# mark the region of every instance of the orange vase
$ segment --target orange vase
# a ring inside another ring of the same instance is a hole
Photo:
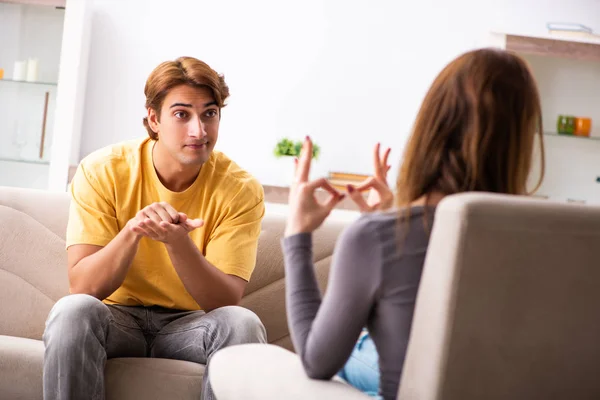
[[[574,135],[581,136],[589,136],[591,131],[591,119],[589,118],[582,118],[579,117],[575,118],[575,124]]]

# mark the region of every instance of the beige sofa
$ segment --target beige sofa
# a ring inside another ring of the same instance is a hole
[[[67,221],[69,201],[68,194],[0,187],[0,400],[22,399],[31,400],[42,399],[42,366],[44,349],[41,339],[47,315],[54,303],[68,292],[64,235]],[[109,360],[105,370],[107,399],[129,400],[148,399],[199,399],[204,366],[193,363],[171,360],[131,358]],[[267,330],[269,342],[290,350],[291,346],[285,315],[283,265],[279,241],[284,228],[284,213],[266,213],[260,239],[257,266],[245,294],[242,305],[254,311],[262,320]],[[323,286],[327,278],[330,260],[335,240],[345,224],[342,220],[333,219],[317,232],[314,251],[319,281]]]
[[[418,296],[408,351],[398,397],[402,400],[461,400],[600,399],[600,237],[600,207],[553,203],[548,201],[487,194],[463,194],[446,198],[438,207]],[[367,400],[371,398],[340,382],[309,380],[297,356],[279,347],[264,345],[240,345],[221,350],[212,358],[211,381],[218,400]]]

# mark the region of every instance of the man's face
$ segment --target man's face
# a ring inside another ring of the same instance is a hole
[[[183,166],[192,165],[201,165],[208,160],[218,138],[219,118],[219,109],[209,89],[192,87],[187,85],[181,85],[175,87],[168,93],[163,102],[159,120],[154,110],[148,109],[148,119],[151,127],[158,135],[157,145],[161,151],[166,151],[172,158]]]

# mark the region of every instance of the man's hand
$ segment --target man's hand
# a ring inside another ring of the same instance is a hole
[[[178,212],[166,202],[154,203],[146,207],[137,213],[136,217],[128,222],[129,229],[139,236],[143,236],[168,244],[180,238],[188,235],[189,233],[203,225],[202,219],[189,219],[186,214]]]

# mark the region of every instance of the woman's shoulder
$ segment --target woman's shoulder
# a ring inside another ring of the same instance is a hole
[[[413,225],[423,225],[424,218],[428,219],[432,218],[435,211],[432,207],[415,206],[410,208],[396,209],[362,214],[359,218],[350,224],[339,239],[344,242],[350,242],[363,245],[367,243],[372,244],[376,242],[382,243],[391,240],[395,240],[403,230],[408,229],[409,232],[414,231]]]
[[[379,230],[384,227],[396,225],[404,221],[410,223],[421,220],[428,213],[434,213],[434,208],[430,207],[416,206],[400,209],[394,208],[389,210],[366,213],[363,214],[351,225],[354,229]]]

